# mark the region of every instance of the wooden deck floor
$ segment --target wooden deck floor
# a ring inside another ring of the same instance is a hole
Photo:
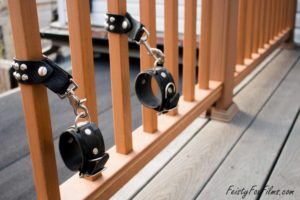
[[[300,51],[280,50],[277,55],[266,64],[261,66],[260,72],[247,83],[242,83],[236,91],[234,100],[241,110],[231,123],[225,123],[197,118],[184,132],[122,188],[111,199],[197,199],[201,200],[238,199],[300,199],[300,119],[299,115],[300,103]]]

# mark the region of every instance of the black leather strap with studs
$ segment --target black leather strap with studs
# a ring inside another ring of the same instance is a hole
[[[121,15],[107,13],[105,18],[106,22],[105,27],[108,32],[123,34],[127,34],[128,37],[133,40],[139,42],[145,31],[144,28],[143,30],[144,25],[140,23],[140,22],[136,20],[128,13],[127,12],[125,16]]]
[[[161,113],[165,113],[173,109],[177,106],[180,94],[176,90],[175,84],[172,76],[169,72],[166,67],[155,67],[157,68],[147,70],[139,74],[138,75],[135,82],[135,88],[136,94],[139,100],[143,105],[147,107],[155,110]],[[156,81],[159,90],[157,95],[155,95],[152,89],[152,78]]]
[[[13,75],[19,83],[26,84],[43,84],[52,91],[63,96],[71,83],[72,76],[61,68],[55,63],[47,58],[42,59],[44,60],[38,61],[26,61],[14,59],[14,61],[12,64],[13,71]]]

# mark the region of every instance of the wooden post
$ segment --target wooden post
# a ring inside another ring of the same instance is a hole
[[[246,19],[247,13],[246,15],[247,9],[247,4],[245,0],[240,0],[239,3],[239,7],[238,24],[237,49],[237,64],[240,65],[244,65],[245,47],[246,30]]]
[[[252,53],[256,53],[258,52],[259,40],[259,27],[260,11],[260,5],[259,1],[262,1],[260,0],[254,0],[253,13],[253,30],[252,35],[253,33],[253,38]]]
[[[155,9],[156,11],[156,5],[155,0],[151,1],[146,1],[142,0],[144,1],[140,1],[140,19],[142,23],[143,23],[150,34],[148,41],[151,47],[156,47],[156,14]],[[145,108],[147,107],[142,106],[142,121],[143,127],[145,132],[154,133],[157,131],[157,113],[151,109]],[[154,59],[149,55],[148,54],[146,49],[143,45],[140,48],[140,56],[141,70],[150,69],[148,68],[152,67],[154,63]]]
[[[198,80],[200,89],[208,89],[209,87],[209,75],[210,61],[211,33],[212,13],[212,1],[210,0],[202,0],[201,10],[201,30],[200,39],[199,54],[198,75]]]
[[[244,57],[248,59],[252,59],[252,55],[253,35],[253,24],[254,16],[253,18],[254,4],[254,0],[247,0],[247,9],[246,14],[247,12],[246,23],[246,27],[245,50],[245,55]]]
[[[69,34],[71,51],[72,67],[72,71],[74,79],[79,85],[78,94],[81,98],[87,98],[86,106],[88,107],[89,112],[91,119],[94,123],[98,124],[98,116],[97,109],[96,94],[94,72],[93,52],[91,27],[89,2],[80,0],[67,0],[67,10],[68,16]]]
[[[230,121],[238,111],[238,109],[232,100],[233,96],[234,80],[234,76],[236,61],[237,33],[238,21],[238,0],[213,0],[213,13],[222,13],[218,15],[213,15],[213,26],[212,32],[214,33],[212,36],[212,40],[218,40],[218,36],[222,38],[221,43],[214,48],[220,49],[220,51],[212,51],[213,53],[211,56],[212,60],[216,58],[221,58],[221,64],[217,65],[211,65],[213,73],[211,73],[211,80],[223,81],[223,91],[222,95],[220,99],[216,104],[216,108],[212,109],[211,118],[224,121]]]
[[[21,90],[26,129],[31,157],[35,184],[37,195],[37,199],[54,200],[60,199],[57,172],[54,149],[52,138],[52,133],[47,93],[46,88],[41,85],[26,85],[20,84]],[[42,60],[42,53],[40,39],[36,4],[34,0],[9,0],[8,2],[14,42],[16,55],[16,58],[22,60]]]
[[[184,21],[187,23],[184,23],[184,32],[183,55],[183,97],[185,101],[194,101],[195,95],[195,90],[196,68],[196,28],[197,4],[197,0],[185,0],[184,3]]]
[[[116,149],[118,153],[126,154],[132,151],[132,122],[131,113],[130,90],[130,81],[129,68],[128,39],[126,35],[112,33],[108,33],[109,42],[110,64],[111,73],[112,95],[112,100],[114,121],[114,125],[115,139]],[[108,12],[113,13],[125,15],[126,13],[126,0],[107,0],[108,6]]]
[[[164,26],[165,24],[164,39],[164,45],[165,61],[165,65],[173,76],[177,90],[179,89],[178,80],[178,67],[179,69],[178,62],[178,0],[165,0],[164,9],[165,16],[164,17],[165,21]],[[175,110],[168,113],[168,114],[172,115],[176,115],[177,114],[177,110]]]
[[[265,31],[264,43],[267,45],[269,43],[271,36],[271,17],[272,13],[271,8],[271,1],[273,0],[266,0],[266,4],[267,10],[266,8],[267,13],[266,11],[265,25],[265,29],[264,33]]]
[[[260,31],[259,40],[259,47],[260,49],[264,49],[265,40],[264,42],[265,34],[265,30],[267,27],[265,21],[266,23],[267,14],[267,10],[266,6],[267,2],[266,0],[264,1],[259,1],[260,3],[260,12],[261,16],[260,14],[259,25],[259,33]]]

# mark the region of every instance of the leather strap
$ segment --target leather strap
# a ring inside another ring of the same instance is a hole
[[[55,93],[62,95],[66,92],[71,83],[72,76],[61,68],[55,63],[47,58],[42,59],[44,60],[38,61],[27,61],[14,59],[14,62],[12,63],[12,67],[14,70],[13,74],[19,83],[26,84],[44,84],[48,88]]]
[[[125,16],[115,14],[107,13],[106,16],[106,24],[105,26],[107,31],[109,32],[123,34],[127,34],[128,37],[133,40],[137,42],[139,42],[145,31],[143,27],[145,26],[136,20],[128,13],[127,12]]]
[[[138,75],[135,82],[135,89],[137,96],[139,100],[143,105],[147,107],[155,110],[161,113],[165,113],[172,109],[176,108],[178,103],[179,97],[180,96],[176,89],[173,77],[165,67],[157,67],[154,69],[150,69],[143,72]],[[158,95],[154,95],[151,82],[152,78],[156,81],[159,90]]]

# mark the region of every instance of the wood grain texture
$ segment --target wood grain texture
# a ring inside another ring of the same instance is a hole
[[[108,33],[109,43],[110,61],[111,77],[112,95],[114,123],[114,132],[115,137],[116,151],[123,154],[126,154],[132,151],[132,128],[131,126],[132,122],[131,113],[130,90],[129,62],[128,51],[128,39],[126,35],[117,34],[113,33]],[[109,0],[108,3],[108,12],[112,13],[121,14],[125,15],[126,11],[126,1],[122,0]]]
[[[67,8],[70,46],[71,53],[72,71],[73,77],[76,83],[78,83],[79,87],[78,91],[76,91],[80,98],[87,98],[87,102],[85,104],[88,108],[91,119],[94,123],[98,124],[97,106],[96,97],[96,91],[94,71],[93,51],[92,42],[92,38],[90,18],[90,10],[88,1],[76,0],[67,0]]]
[[[250,59],[252,58],[252,54],[253,36],[254,16],[254,0],[247,0],[247,9],[246,14],[247,12],[246,23],[246,34],[245,43],[245,56],[243,57]]]
[[[164,3],[164,12],[169,14],[165,14],[164,23],[165,27],[164,36],[164,45],[165,61],[165,65],[169,71],[172,75],[175,82],[176,89],[179,90],[178,73],[179,66],[178,61],[179,52],[178,45],[178,0],[165,0]],[[168,113],[168,114],[173,116],[177,114],[177,109]]]
[[[201,9],[202,9],[201,16],[201,32],[200,37],[199,54],[198,75],[198,80],[199,88],[202,89],[208,89],[209,85],[209,74],[210,64],[211,44],[211,33],[212,13],[212,1],[210,0],[202,0]]]
[[[195,87],[194,87],[196,79],[196,21],[197,11],[196,7],[197,5],[197,1],[195,0],[185,0],[184,9],[184,31],[183,54],[183,96],[184,100],[188,101],[192,101],[194,100],[195,90],[194,92]]]
[[[276,187],[277,189],[286,190],[294,190],[293,195],[288,195],[282,197],[284,198],[294,200],[300,199],[300,195],[298,191],[300,190],[300,182],[299,184],[300,176],[300,151],[299,147],[300,135],[300,118],[298,117],[294,127],[286,143],[274,169],[268,181],[267,180],[267,185]],[[265,192],[260,199],[265,200],[273,200],[274,196],[270,195],[266,195]]]
[[[253,33],[253,38],[252,53],[256,53],[258,52],[259,40],[259,19],[261,18],[260,15],[261,15],[260,10],[260,3],[258,3],[262,0],[254,0],[254,5],[253,9],[254,7],[253,24],[253,30],[252,35]]]
[[[300,102],[298,100],[300,97],[299,89],[300,91],[300,63],[298,63],[291,71],[263,108],[259,113],[252,124],[246,131],[214,175],[202,191],[198,197],[198,199],[222,199],[225,195],[226,199],[236,199],[238,195],[226,195],[229,186],[233,185],[233,188],[241,188],[250,189],[253,185],[257,185],[256,189],[261,190],[270,170],[271,169],[282,146],[300,106]],[[253,194],[247,195],[245,199],[256,199],[258,196]]]
[[[285,51],[274,59],[264,71],[263,71],[235,97],[235,102],[238,104],[241,111],[234,119],[231,124],[222,123],[214,121],[209,122],[194,138],[164,169],[160,171],[156,177],[152,179],[146,187],[137,195],[135,199],[193,199],[200,189],[203,187],[220,164],[232,146],[246,128],[267,99],[279,84],[281,80],[285,75],[299,56],[296,52]]]
[[[46,88],[41,85],[24,85],[20,84],[21,89],[26,129],[32,162],[35,185],[38,199],[53,200],[60,199],[58,184],[58,178],[52,138],[52,133],[47,93]],[[34,0],[9,0],[8,2],[14,42],[15,46],[16,58],[22,60],[41,60],[42,58],[41,46],[36,4]]]
[[[237,59],[236,64],[241,65],[245,64],[244,63],[245,49],[245,40],[247,32],[246,31],[246,19],[247,13],[246,15],[247,9],[247,4],[245,0],[240,0],[239,3],[239,8],[238,23],[237,42]]]
[[[155,4],[156,6],[156,1],[154,0],[152,1],[140,1],[140,19],[142,23],[143,23],[150,34],[148,41],[151,47],[156,47],[156,39],[157,41],[156,34],[156,9]],[[145,132],[154,133],[157,131],[157,115],[156,111],[153,110],[142,106],[142,118],[144,130]],[[148,69],[153,67],[154,63],[154,59],[148,54],[146,49],[144,46],[140,46],[140,59],[141,71]]]

